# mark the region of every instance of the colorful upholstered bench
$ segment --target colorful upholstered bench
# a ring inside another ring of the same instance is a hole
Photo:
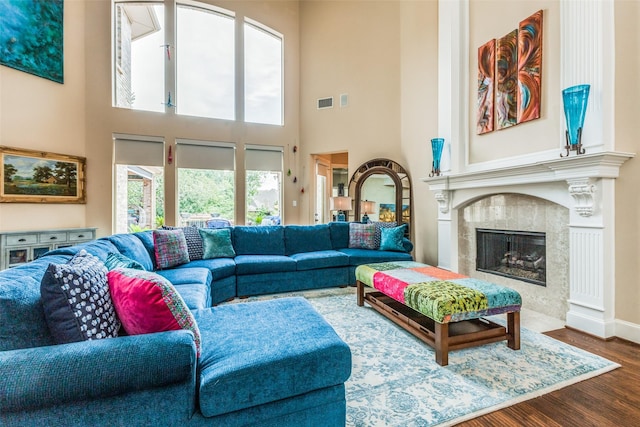
[[[399,261],[382,263],[360,265],[356,270],[357,290],[357,304],[362,307],[365,300],[377,311],[434,348],[436,353],[436,362],[443,366],[448,365],[448,351],[506,340],[509,348],[516,350],[520,349],[520,318],[521,296],[514,290],[488,282],[467,277],[453,272],[412,261]],[[494,315],[507,313],[507,325],[503,326],[482,317]],[[377,291],[365,292],[365,286],[373,288]]]

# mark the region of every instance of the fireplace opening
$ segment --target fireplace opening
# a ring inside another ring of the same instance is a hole
[[[520,280],[542,286],[546,286],[546,250],[545,233],[486,229],[476,229],[477,250],[476,255],[476,270]]]

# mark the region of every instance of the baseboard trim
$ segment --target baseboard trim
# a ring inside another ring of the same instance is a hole
[[[640,344],[640,325],[625,321],[616,319],[615,324],[615,335],[620,338]]]

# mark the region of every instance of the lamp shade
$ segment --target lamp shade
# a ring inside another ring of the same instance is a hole
[[[335,197],[330,197],[330,206],[331,210],[348,211],[352,209],[351,205],[352,201],[351,197],[339,196]]]
[[[371,201],[366,200],[361,202],[361,210],[365,213],[370,213],[374,211],[375,209],[375,203],[377,202]]]

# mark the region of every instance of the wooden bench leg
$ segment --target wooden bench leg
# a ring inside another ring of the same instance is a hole
[[[520,350],[520,311],[507,313],[507,325],[508,347],[514,350]]]
[[[448,365],[449,334],[448,329],[448,323],[442,323],[434,322],[435,334],[435,343],[436,361],[439,365],[444,366]]]
[[[361,281],[357,281],[357,305],[359,306],[363,306],[364,302],[364,285]]]

